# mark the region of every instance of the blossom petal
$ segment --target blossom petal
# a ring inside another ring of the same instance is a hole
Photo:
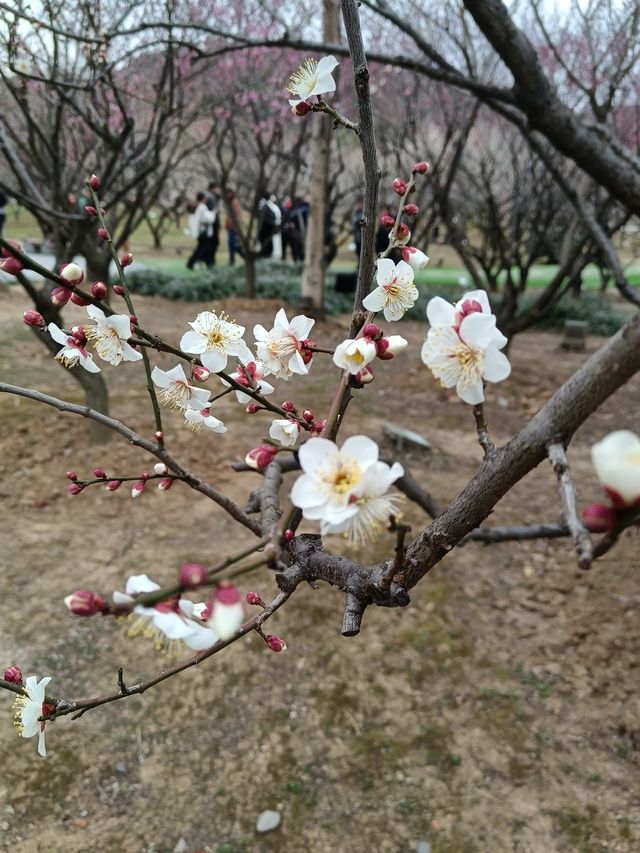
[[[126,595],[133,595],[141,593],[150,592],[160,589],[159,585],[151,580],[146,574],[140,574],[138,575],[130,576],[127,580],[125,588]]]
[[[511,372],[511,365],[506,355],[493,346],[490,346],[485,350],[483,368],[483,378],[488,381],[493,382],[498,382],[507,378]]]
[[[202,364],[211,372],[216,373],[223,370],[226,367],[228,359],[227,353],[216,350],[211,350],[209,351],[202,351],[200,357]]]
[[[310,507],[323,506],[327,500],[327,496],[325,491],[321,486],[320,481],[308,474],[302,474],[294,483],[291,492],[291,500],[294,505],[304,510]]]
[[[304,315],[298,315],[292,319],[289,325],[290,331],[298,340],[302,341],[308,338],[311,331],[315,323],[315,320]]]
[[[453,326],[455,323],[455,310],[453,306],[441,297],[437,296],[430,299],[427,308],[427,316],[430,326],[441,325]]]
[[[472,383],[466,383],[461,380],[457,382],[456,391],[463,401],[471,405],[476,405],[484,401],[484,393],[482,379],[478,379]]]
[[[487,293],[483,290],[476,290],[464,294],[457,304],[459,306],[464,302],[468,300],[476,300],[481,306],[483,314],[490,314],[492,313]]]
[[[459,332],[460,338],[469,346],[475,348],[484,349],[491,343],[495,330],[495,316],[483,314],[479,312],[475,312],[464,317],[460,325]]]
[[[386,304],[387,298],[386,293],[382,287],[378,287],[367,295],[363,301],[363,305],[367,310],[376,312],[382,310]]]
[[[180,348],[186,352],[197,354],[200,354],[205,352],[207,348],[206,338],[200,333],[195,331],[187,331],[182,337],[180,343]]]
[[[349,438],[344,442],[340,450],[340,457],[352,457],[356,459],[363,469],[372,463],[378,461],[379,451],[378,445],[373,440],[366,436],[362,435],[357,435]]]
[[[322,437],[313,437],[306,441],[301,447],[299,451],[299,459],[302,470],[307,474],[313,474],[316,469],[331,464],[338,456],[338,449],[334,442]]]
[[[396,274],[396,264],[389,258],[385,258],[377,260],[377,265],[376,280],[378,285],[381,286],[390,282]]]

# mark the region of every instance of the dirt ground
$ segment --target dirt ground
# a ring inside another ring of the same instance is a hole
[[[48,726],[48,759],[37,758],[35,741],[19,740],[12,726],[11,695],[0,696],[5,722],[0,728],[0,849],[20,852],[212,853],[350,853],[411,851],[424,841],[437,853],[640,850],[640,700],[638,694],[640,592],[637,531],[587,573],[578,573],[567,541],[459,547],[417,587],[406,610],[368,610],[358,638],[341,638],[342,596],[331,588],[301,589],[271,622],[272,630],[286,637],[290,649],[276,656],[255,636],[145,694]],[[247,538],[210,501],[178,484],[168,494],[151,491],[133,502],[124,488],[112,495],[96,487],[73,499],[66,494],[66,468],[87,476],[96,465],[123,475],[150,468],[148,457],[117,438],[105,448],[88,444],[85,422],[16,398],[0,398],[0,493],[2,532],[1,665],[19,664],[25,672],[53,675],[52,692],[72,699],[113,690],[119,665],[131,681],[160,670],[165,661],[145,639],[128,637],[124,623],[69,618],[61,599],[76,587],[88,587],[109,595],[132,573],[146,572],[161,583],[171,582],[183,561],[215,562],[242,547]],[[425,325],[418,319],[401,326],[413,347],[380,367],[376,381],[353,401],[344,435],[365,432],[380,441],[385,418],[423,433],[434,444],[431,454],[410,453],[401,459],[441,502],[452,498],[481,459],[469,408],[438,388],[418,356]],[[517,338],[512,348],[513,376],[488,392],[487,417],[495,441],[507,440],[587,355],[564,353],[554,335],[530,332]],[[166,419],[170,448],[190,467],[243,502],[257,475],[233,473],[228,467],[262,436],[267,418],[247,415],[227,398],[217,408],[230,432],[193,437],[171,413]],[[20,322],[25,298],[13,288],[0,294],[0,376],[79,402],[78,388]],[[578,433],[568,453],[584,503],[600,496],[589,460],[589,444],[614,428],[638,428],[639,380],[620,390]],[[528,476],[494,512],[492,524],[558,520],[559,508],[553,474],[546,464]],[[148,434],[152,431],[139,364],[105,370],[112,389],[112,413]],[[178,340],[188,320],[204,307],[147,299],[136,300],[144,325]],[[317,361],[309,378],[276,394],[323,411],[334,385],[329,363]],[[257,320],[267,324],[277,305],[236,300],[221,306],[250,329]],[[281,828],[264,837],[255,833],[256,816],[269,807],[282,812]],[[264,569],[242,583],[269,598],[276,586]],[[313,333],[318,343],[341,338],[341,323],[331,318]],[[375,561],[393,544],[386,538],[363,557]],[[410,505],[406,513],[416,531],[426,519]]]

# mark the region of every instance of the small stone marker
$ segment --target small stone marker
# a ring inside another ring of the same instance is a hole
[[[564,336],[561,345],[563,349],[574,351],[585,351],[586,337],[588,329],[588,323],[584,321],[580,321],[566,320],[564,326]]]
[[[267,833],[276,829],[277,829],[281,822],[281,815],[278,811],[268,810],[264,810],[259,816],[256,823],[256,831],[260,833]]]
[[[389,423],[385,423],[383,427],[383,435],[390,440],[397,451],[401,451],[407,445],[421,449],[425,451],[430,451],[432,447],[429,441],[422,436],[415,432],[394,424]]]
[[[431,853],[431,846],[429,842],[425,841],[418,841],[416,848],[416,853]]]

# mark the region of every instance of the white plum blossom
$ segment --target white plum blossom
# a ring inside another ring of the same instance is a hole
[[[242,626],[245,616],[245,608],[239,591],[235,585],[227,581],[223,581],[215,588],[209,601],[193,605],[193,614],[203,620],[209,628],[215,632],[222,640],[229,639]]]
[[[356,339],[348,339],[340,343],[336,348],[333,355],[333,362],[341,369],[346,370],[355,375],[376,358],[377,350],[375,343],[370,338],[361,337]]]
[[[340,64],[334,56],[327,56],[318,61],[309,58],[291,75],[287,87],[288,91],[296,97],[288,101],[293,107],[315,95],[336,91],[336,83],[332,75],[333,70]]]
[[[55,342],[63,345],[61,349],[56,354],[55,358],[61,362],[64,366],[70,368],[79,363],[83,368],[92,373],[101,372],[100,368],[94,361],[92,356],[74,337],[66,335],[55,323],[49,323],[47,328],[50,335]]]
[[[203,427],[217,433],[223,433],[227,431],[227,428],[222,421],[211,415],[209,407],[198,411],[189,409],[184,412],[185,419],[188,425],[192,430],[197,431]]]
[[[265,372],[265,368],[261,361],[251,361],[247,365],[241,366],[234,372],[230,374],[231,378],[240,384],[255,391],[260,394],[266,396],[272,394],[275,390],[273,386],[264,380]],[[235,394],[237,399],[241,404],[246,405],[251,402],[252,398],[249,394],[236,389]],[[225,380],[221,379],[222,384],[229,387],[229,383]]]
[[[402,495],[387,495],[388,490],[395,481],[405,473],[403,467],[397,462],[390,466],[382,462],[375,462],[366,469],[360,481],[354,489],[342,521],[336,514],[333,521],[321,521],[321,534],[342,533],[352,544],[361,545],[368,539],[374,541],[387,527],[391,516],[398,517],[398,504],[405,499]],[[353,507],[357,507],[357,513],[353,513]]]
[[[414,283],[414,271],[408,263],[401,261],[396,265],[389,257],[377,260],[377,268],[376,279],[378,286],[363,301],[363,305],[368,311],[377,312],[382,310],[387,321],[395,321],[401,319],[407,310],[412,307],[419,295]]]
[[[189,409],[200,410],[206,406],[209,400],[209,390],[201,388],[196,388],[189,382],[181,365],[177,366],[166,372],[155,365],[153,369],[151,376],[154,383],[160,390],[158,397],[163,404],[171,408]]]
[[[184,334],[180,343],[181,349],[189,353],[199,355],[202,363],[209,371],[217,373],[225,369],[229,356],[236,356],[244,365],[253,360],[253,356],[242,337],[246,329],[230,321],[226,314],[219,315],[212,311],[206,311],[197,315],[196,319],[188,324],[193,328]]]
[[[174,598],[150,606],[138,605],[133,606],[133,613],[140,617],[129,630],[129,636],[142,635],[146,638],[155,640],[157,650],[171,650],[174,642],[180,640],[193,650],[201,650],[211,647],[219,639],[215,631],[192,618],[195,614],[193,603],[185,599]],[[129,576],[123,593],[117,591],[113,593],[114,604],[132,604],[135,600],[135,596],[160,589],[159,585],[151,580],[146,574]]]
[[[592,462],[598,479],[615,506],[620,509],[640,505],[640,437],[630,430],[616,430],[591,447]]]
[[[418,271],[426,267],[430,259],[425,253],[415,247],[409,246],[405,246],[402,250],[402,259],[410,265],[414,271]]]
[[[290,447],[294,446],[297,440],[300,428],[296,421],[288,419],[275,419],[271,424],[269,431],[269,436],[280,443],[283,447]]]
[[[376,443],[366,436],[360,435],[348,438],[339,450],[335,443],[325,438],[313,437],[303,444],[299,451],[299,462],[304,473],[294,483],[291,494],[292,503],[303,510],[304,517],[330,523],[342,522],[359,512],[355,502],[351,502],[351,495],[355,493],[367,469],[378,461],[379,449]]]
[[[114,314],[107,317],[102,310],[92,304],[86,308],[88,316],[96,322],[94,326],[85,326],[85,334],[88,340],[94,341],[94,346],[97,353],[102,359],[115,366],[119,365],[123,361],[137,361],[142,359],[142,354],[134,349],[127,341],[131,336],[131,320],[129,315],[122,315]]]
[[[467,295],[454,306],[439,297],[430,300],[427,309],[427,315],[431,326],[421,352],[422,359],[445,388],[454,388],[464,402],[474,406],[484,401],[483,381],[500,382],[510,375],[511,367],[507,357],[500,351],[508,341],[496,328],[496,318],[490,311],[487,298],[482,290]]]
[[[299,315],[289,321],[284,309],[280,309],[276,315],[273,328],[268,332],[260,323],[253,327],[257,354],[262,363],[266,375],[272,374],[279,378],[287,380],[294,374],[308,374],[308,367],[301,353],[304,341],[307,340],[315,321],[303,315]]]
[[[38,734],[38,752],[42,757],[46,757],[45,732],[45,722],[38,719],[44,714],[45,696],[45,690],[52,678],[47,676],[38,681],[37,676],[28,676],[24,685],[27,695],[18,695],[14,702],[15,714],[15,724],[22,738],[30,738]]]

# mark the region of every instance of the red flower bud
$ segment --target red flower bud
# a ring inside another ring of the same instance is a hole
[[[283,537],[286,542],[288,542],[292,541],[295,535],[293,530],[289,529],[288,529],[284,531]]]
[[[257,412],[262,410],[262,407],[258,405],[258,404],[254,402],[250,402],[246,407],[246,412],[250,414],[253,414]]]
[[[364,366],[353,378],[355,383],[363,386],[372,382],[375,378],[375,374],[373,370],[370,366]]]
[[[53,289],[50,296],[52,303],[57,306],[62,306],[66,304],[69,300],[71,296],[71,291],[66,287],[60,286]]]
[[[86,213],[90,216],[94,217],[97,216],[97,210],[94,206],[90,205],[85,205],[84,209]]]
[[[84,487],[83,485],[73,482],[68,487],[68,492],[73,496],[77,495],[83,491]]]
[[[315,417],[314,413],[310,410],[309,409],[305,409],[302,413],[302,415],[303,419],[309,423],[313,421],[314,421]]]
[[[75,471],[70,470],[65,473],[65,477],[70,480],[73,481],[77,480],[77,475]]]
[[[91,303],[78,294],[74,292],[72,292],[70,297],[70,301],[74,304],[79,306],[84,307]]]
[[[385,213],[380,218],[380,222],[382,226],[389,229],[393,227],[395,223],[395,217]]]
[[[296,116],[300,117],[304,116],[310,112],[312,108],[306,101],[302,101],[292,106],[291,112]]]
[[[136,482],[132,488],[131,493],[132,498],[136,498],[144,491],[145,487],[145,482],[142,480]]]
[[[412,170],[413,173],[426,174],[429,169],[429,165],[426,161],[422,161],[413,165]]]
[[[4,272],[11,275],[16,275],[23,270],[23,265],[17,258],[13,257],[8,257],[0,263],[0,269]]]
[[[126,267],[130,265],[133,261],[133,255],[130,253],[124,253],[120,258],[120,263],[122,267]]]
[[[174,478],[162,478],[158,484],[158,489],[162,491],[166,491],[170,489],[173,485],[175,481]]]
[[[87,182],[90,187],[96,192],[100,187],[100,180],[96,174],[92,174]]]
[[[364,327],[362,331],[363,337],[371,339],[375,339],[381,334],[381,330],[376,324],[372,323],[367,323]]]
[[[97,299],[103,299],[107,294],[107,286],[103,282],[97,281],[92,285],[91,292],[93,296]]]
[[[376,350],[378,357],[382,356],[386,351],[388,349],[389,345],[388,339],[383,337],[376,341],[375,342]]]
[[[407,189],[407,185],[405,181],[400,178],[395,178],[392,184],[392,188],[393,192],[399,195],[404,195]]]
[[[323,430],[326,424],[326,418],[321,420],[317,421],[311,426],[311,432],[319,435]]]
[[[180,568],[179,581],[182,586],[186,588],[196,588],[206,583],[208,574],[206,566],[202,564],[185,564]]]
[[[28,310],[23,313],[23,319],[24,323],[31,327],[38,328],[44,328],[45,324],[45,320],[39,312],[34,310]]]
[[[78,590],[64,598],[64,603],[73,615],[81,617],[89,617],[105,611],[107,607],[105,600],[100,596],[93,592],[88,590]]]
[[[133,326],[138,325],[138,320],[137,315],[133,314],[130,314],[130,321],[132,325]]]
[[[273,460],[278,452],[277,448],[269,444],[263,444],[250,450],[245,457],[245,464],[256,470],[261,470],[267,467]]]
[[[197,365],[192,367],[191,374],[193,379],[197,381],[202,382],[206,381],[210,376],[210,371],[206,368],[202,366]]]
[[[249,591],[245,594],[245,598],[248,604],[252,605],[261,606],[265,606],[263,601],[261,597],[257,592]]]
[[[112,289],[113,289],[113,293],[120,296],[124,295],[124,288],[119,284],[115,284]]]
[[[312,361],[314,354],[313,350],[308,348],[316,345],[309,339],[307,339],[302,342],[299,352],[305,365],[307,365]]]
[[[164,433],[161,431],[156,431],[154,434],[154,438],[155,438],[157,442],[161,443],[164,439]]]
[[[19,667],[15,666],[12,666],[5,670],[2,678],[6,681],[18,685],[22,685],[23,681],[22,673]]]
[[[140,474],[140,480],[144,481],[145,482],[149,479],[151,475],[149,472],[145,471]]]
[[[98,238],[105,241],[109,239],[109,234],[108,230],[102,227],[98,228],[97,233]]]
[[[122,484],[122,480],[110,480],[106,485],[106,489],[111,492],[115,491],[120,488]]]
[[[277,653],[284,651],[288,648],[284,639],[278,636],[274,635],[265,635],[265,641],[270,650]]]
[[[293,402],[289,400],[282,402],[281,408],[286,412],[292,413],[296,412],[296,408]]]
[[[22,251],[22,244],[16,240],[10,239],[5,240],[10,246],[14,248],[18,251]],[[3,246],[0,249],[0,257],[5,258],[13,258],[14,256],[9,249],[8,249]]]
[[[94,475],[96,478],[103,479],[107,479],[107,475],[105,471],[104,470],[100,468],[96,468],[94,471]]]
[[[616,513],[614,508],[608,505],[593,503],[582,509],[582,519],[588,530],[594,533],[602,533],[607,532],[613,528],[616,522]]]
[[[410,216],[414,216],[418,214],[419,210],[418,205],[411,203],[404,205],[403,209],[406,214]]]

